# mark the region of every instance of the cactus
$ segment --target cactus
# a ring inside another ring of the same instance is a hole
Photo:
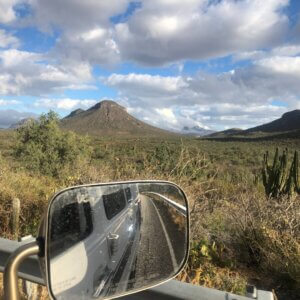
[[[286,168],[287,170],[287,148],[282,155],[279,155],[279,151],[277,147],[274,158],[273,163],[270,167],[268,161],[269,155],[268,151],[264,156],[264,160],[262,172],[263,183],[265,188],[266,195],[272,197],[277,197],[283,193],[284,188],[286,180],[287,173]]]
[[[293,175],[294,177],[295,185],[297,193],[300,194],[300,189],[299,172],[299,160],[298,153],[299,152],[295,151],[294,158],[294,175]]]
[[[296,193],[300,194],[299,183],[299,170],[298,172],[299,166],[298,157],[298,153],[299,152],[295,151],[293,160],[291,166],[289,174],[285,188],[285,194],[289,195],[291,198]]]
[[[264,184],[266,195],[269,197],[277,197],[283,195],[287,195],[291,198],[296,193],[300,194],[299,173],[298,152],[295,150],[294,157],[288,173],[287,171],[288,149],[285,149],[281,155],[279,155],[279,151],[277,147],[272,165],[270,167],[268,161],[269,153],[264,154],[264,158],[262,172],[263,186]]]

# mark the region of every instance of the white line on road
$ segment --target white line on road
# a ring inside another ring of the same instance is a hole
[[[167,242],[170,253],[171,258],[174,271],[177,271],[178,269],[178,265],[175,256],[174,250],[171,243],[168,233],[166,229],[163,221],[157,208],[150,198],[149,197],[150,202],[151,202],[155,209],[159,219],[165,235]]]

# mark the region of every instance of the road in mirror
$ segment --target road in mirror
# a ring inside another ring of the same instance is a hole
[[[184,264],[188,246],[187,209],[186,200],[180,189],[174,184],[154,182],[141,182],[139,183],[124,183],[118,184],[76,187],[62,192],[51,202],[49,210],[47,241],[47,259],[50,290],[55,299],[101,299],[112,298],[157,284],[174,276]]]

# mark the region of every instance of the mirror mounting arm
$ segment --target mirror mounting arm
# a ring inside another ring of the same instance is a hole
[[[20,298],[18,287],[18,270],[20,265],[28,256],[35,255],[40,253],[40,246],[38,242],[39,241],[35,241],[24,245],[19,248],[13,253],[9,257],[4,270],[4,280],[3,278],[4,286],[4,300],[19,300]]]

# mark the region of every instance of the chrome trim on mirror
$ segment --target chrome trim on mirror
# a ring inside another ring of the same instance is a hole
[[[27,257],[32,255],[39,254],[40,250],[39,243],[36,241],[24,245],[20,247],[14,252],[10,256],[6,264],[4,271],[4,276],[3,280],[4,286],[4,299],[9,300],[19,300],[20,298],[19,290],[18,285],[18,270],[20,265]]]

